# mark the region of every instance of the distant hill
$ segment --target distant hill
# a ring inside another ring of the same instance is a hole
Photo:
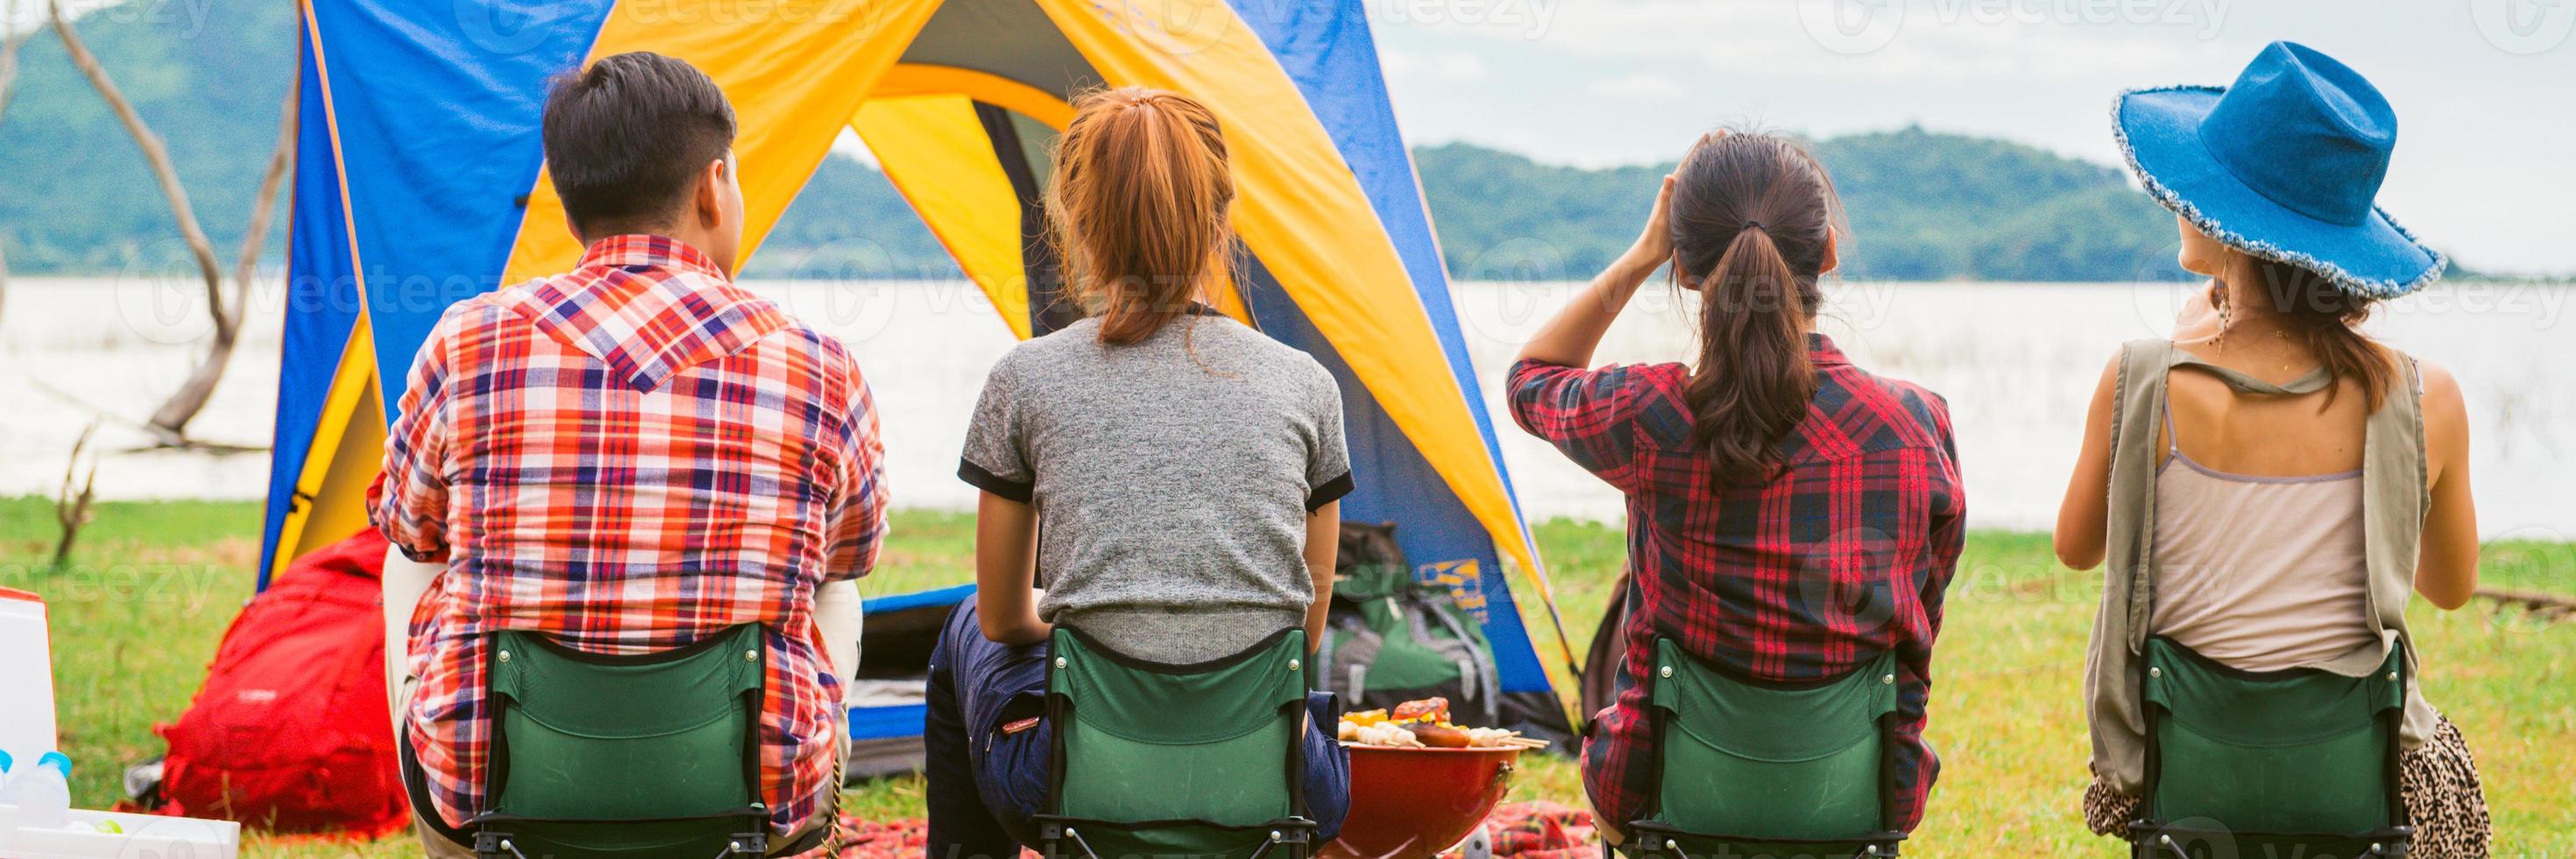
[[[2118,170],[1995,140],[1908,129],[1827,139],[1812,145],[1843,197],[1855,235],[1844,254],[1847,276],[1929,280],[1951,279],[2083,281],[2168,277],[2176,238],[2172,217],[2127,183]],[[1461,143],[1416,150],[1416,163],[1452,269],[1467,277],[1547,276],[1586,278],[1626,248],[1638,231],[1660,178],[1673,164],[1588,170],[1539,164],[1522,156]]]
[[[1856,235],[1844,255],[1850,275],[1901,279],[2120,280],[2172,276],[2173,220],[2110,168],[2006,142],[1910,129],[1826,139],[1814,144],[1847,200]],[[92,15],[77,26],[169,146],[207,231],[227,258],[240,233],[292,69],[294,26],[292,3],[221,4],[201,17]],[[0,234],[13,270],[22,274],[115,272],[137,257],[167,260],[175,247],[170,215],[133,145],[49,34],[39,34],[23,51],[16,94],[0,124]],[[1462,143],[1417,149],[1417,165],[1451,270],[1462,278],[1587,278],[1631,241],[1666,165],[1590,169],[1545,165],[1515,154]],[[823,164],[751,265],[759,276],[938,276],[956,269],[879,171],[850,158],[833,157]]]
[[[81,35],[155,131],[163,137],[206,232],[229,269],[265,162],[275,143],[280,104],[294,75],[295,3],[246,2],[202,5],[202,16],[127,14],[127,6],[91,14],[75,23]],[[13,93],[0,128],[0,232],[13,273],[115,273],[137,256],[159,262],[183,253],[170,211],[136,146],[48,31],[34,34],[22,49]],[[271,246],[282,250],[283,220]]]

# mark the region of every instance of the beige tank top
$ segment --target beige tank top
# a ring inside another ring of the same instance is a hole
[[[2084,687],[2094,773],[2134,794],[2145,785],[2146,708],[2141,695],[2143,649],[2156,626],[2153,608],[2165,602],[2168,579],[2158,569],[2184,559],[2210,570],[2265,570],[2264,565],[2194,558],[2195,547],[2246,547],[2266,542],[2241,536],[2240,528],[2255,527],[2278,511],[2225,522],[2213,513],[2205,530],[2221,538],[2165,537],[2164,472],[2171,450],[2158,450],[2156,428],[2169,370],[2186,365],[2215,376],[2241,395],[2294,396],[2320,392],[2335,380],[2321,369],[2290,383],[2275,384],[2199,360],[2159,338],[2126,343],[2119,361],[2111,428],[2112,455],[2103,597],[2088,648]],[[2411,598],[2424,517],[2430,502],[2424,448],[2420,377],[2411,358],[2397,355],[2402,382],[2366,422],[2359,506],[2343,500],[2306,508],[2315,517],[2343,516],[2359,507],[2359,525],[2328,526],[2304,519],[2298,534],[2356,533],[2363,547],[2365,578],[2361,618],[2365,644],[2335,656],[2294,666],[2356,677],[2379,671],[2393,648],[2405,654],[2408,703],[2400,735],[2404,748],[2418,748],[2435,730],[2440,713],[2423,699],[2404,610]],[[2167,540],[2179,545],[2180,559],[2158,549]],[[2181,504],[2185,517],[2204,505]],[[2190,468],[2173,462],[2176,480]]]
[[[2368,623],[2368,578],[2361,471],[2289,477],[2243,475],[2208,468],[2181,452],[2169,406],[2163,410],[2168,448],[2155,476],[2157,510],[2152,546],[2156,564],[2151,629],[2227,666],[2248,671],[2275,671],[2325,661],[2377,640]]]

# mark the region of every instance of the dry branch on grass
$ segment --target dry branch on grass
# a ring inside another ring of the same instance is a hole
[[[2474,596],[2496,602],[2499,607],[2512,606],[2521,607],[2537,618],[2545,620],[2562,620],[2576,618],[2576,596],[2537,591],[2481,587],[2474,589]]]
[[[51,27],[66,47],[68,56],[114,113],[141,150],[171,208],[178,227],[203,280],[214,329],[209,348],[180,388],[153,413],[145,427],[165,446],[188,446],[185,427],[206,404],[222,377],[237,343],[251,285],[270,224],[276,198],[292,160],[297,120],[295,92],[291,85],[282,108],[278,140],[263,175],[234,271],[235,284],[231,300],[224,295],[223,275],[211,242],[203,232],[162,139],[152,131],[63,14],[60,0],[48,0]]]
[[[81,461],[91,438],[100,424],[94,420],[79,435],[72,449],[61,485],[55,499],[55,514],[60,527],[60,534],[52,556],[51,567],[59,571],[66,566],[81,528],[90,521],[97,465],[93,455],[85,477],[80,477],[78,492],[74,493],[75,477],[80,474]]]

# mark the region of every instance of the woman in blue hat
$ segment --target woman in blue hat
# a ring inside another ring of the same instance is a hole
[[[2412,591],[2444,610],[2465,604],[2476,582],[2477,531],[2469,487],[2468,424],[2459,386],[2448,372],[2375,341],[2359,329],[2376,305],[2434,282],[2446,263],[2373,204],[2395,140],[2396,120],[2386,100],[2357,72],[2310,47],[2274,42],[2228,87],[2171,87],[2124,92],[2114,107],[2115,131],[2130,166],[2154,199],[2178,215],[2182,268],[2211,278],[2169,338],[2129,342],[2103,372],[2054,537],[2059,559],[2076,570],[2110,563],[2103,603],[2093,634],[2086,682],[2094,780],[2083,805],[2095,832],[2125,835],[2146,776],[2137,643],[2158,635],[2240,671],[2319,669],[2356,676],[2377,670],[2396,646],[2415,664],[2403,611]],[[2401,788],[2418,856],[2485,856],[2491,828],[2473,762],[2460,732],[2423,700],[2409,669],[2401,733]]]

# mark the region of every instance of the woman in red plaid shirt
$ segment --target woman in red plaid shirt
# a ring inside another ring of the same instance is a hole
[[[1666,178],[1643,236],[1530,341],[1511,370],[1508,387],[1514,420],[1627,495],[1631,589],[1617,701],[1597,716],[1583,753],[1584,783],[1602,833],[1616,844],[1648,807],[1654,753],[1644,678],[1657,637],[1674,639],[1687,652],[1728,670],[1762,680],[1807,681],[1839,677],[1893,650],[1899,693],[1891,819],[1906,831],[1918,824],[1939,764],[1921,736],[1943,596],[1962,546],[1964,501],[1946,403],[1926,389],[1857,369],[1813,325],[1821,299],[1817,279],[1837,266],[1838,199],[1821,163],[1786,138],[1738,131],[1707,135]],[[1677,286],[1701,297],[1696,361],[1585,369],[1609,325],[1648,276],[1670,262]]]

